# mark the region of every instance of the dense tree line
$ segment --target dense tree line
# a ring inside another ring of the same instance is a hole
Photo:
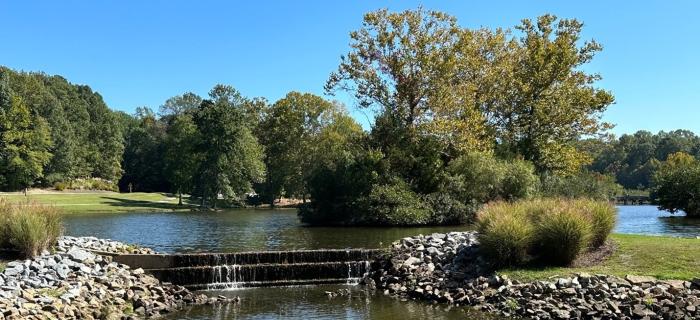
[[[99,94],[92,91],[88,86],[76,85],[59,76],[49,76],[42,73],[17,72],[0,66],[0,144],[0,169],[1,173],[0,190],[17,190],[36,185],[43,186],[50,186],[57,182],[89,177],[115,181],[121,177],[122,171],[120,164],[123,150],[122,135],[115,113],[108,108]]]
[[[692,132],[685,130],[676,130],[668,132],[662,131],[656,134],[646,131],[639,131],[633,134],[625,134],[616,139],[600,140],[589,140],[581,142],[581,149],[585,150],[595,158],[589,168],[594,171],[614,176],[617,182],[625,188],[647,190],[653,185],[653,176],[667,158],[674,153],[681,152],[700,158],[700,137]]]

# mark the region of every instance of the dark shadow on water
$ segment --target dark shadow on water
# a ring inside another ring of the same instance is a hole
[[[190,203],[186,201],[181,205],[170,203],[166,203],[154,201],[140,200],[134,200],[112,197],[103,196],[102,199],[106,199],[112,201],[107,204],[113,206],[123,207],[142,208],[147,208],[169,210],[194,209],[199,207]]]

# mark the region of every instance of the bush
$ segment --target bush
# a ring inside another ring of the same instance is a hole
[[[50,247],[56,242],[57,237],[61,235],[62,231],[61,217],[59,212],[55,208],[34,203],[11,204],[4,201],[0,201],[0,212],[2,215],[0,222],[0,234],[3,240],[2,245],[7,248],[17,250],[26,257],[32,257],[38,255],[41,251]]]
[[[497,159],[491,155],[482,153],[471,153],[451,161],[448,170],[449,176],[448,181],[450,185],[449,190],[464,203],[474,202],[481,204],[496,200],[514,200],[528,198],[536,193],[539,181],[534,172],[534,167],[528,162],[521,160],[515,160],[509,161]]]
[[[403,226],[428,224],[430,220],[431,212],[426,205],[416,193],[411,190],[407,183],[401,180],[397,180],[392,183],[384,185],[375,185],[368,197],[365,222],[381,225],[399,225]]]
[[[654,174],[651,196],[658,204],[660,209],[663,209],[673,213],[680,211],[684,211],[688,217],[696,217],[700,218],[700,162],[690,155],[678,152],[669,156],[667,160],[661,164],[660,169]]]
[[[430,221],[429,224],[436,225],[455,225],[464,224],[473,221],[476,213],[479,207],[479,204],[473,203],[464,203],[456,199],[448,192],[436,192],[423,196],[423,200],[427,206],[431,211]]]
[[[484,255],[491,263],[494,267],[512,266],[522,264],[526,259],[532,240],[532,225],[523,209],[510,204],[501,202],[488,205],[480,212],[478,226],[480,233],[480,241],[481,249]]]
[[[63,191],[67,189],[68,185],[67,183],[63,182],[57,182],[54,184],[54,188],[58,191]]]
[[[491,203],[477,214],[481,241],[485,256],[496,266],[513,265],[527,260],[527,254],[547,264],[560,265],[570,264],[581,252],[601,246],[607,239],[615,224],[616,210],[609,202],[581,199],[577,200],[557,199],[537,199],[511,203],[503,202]]]
[[[54,188],[59,191],[69,190],[90,190],[111,191],[118,192],[118,187],[115,183],[111,181],[98,178],[87,178],[85,179],[75,179],[68,181],[60,181],[53,184]]]
[[[587,216],[580,211],[576,207],[562,203],[564,207],[554,209],[540,217],[534,228],[535,250],[539,258],[545,262],[557,265],[568,265],[583,251],[588,248],[591,238],[591,232],[590,221]]]

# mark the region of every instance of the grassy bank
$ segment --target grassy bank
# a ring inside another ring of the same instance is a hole
[[[674,279],[689,280],[700,276],[700,239],[693,239],[615,234],[610,236],[617,246],[617,250],[603,262],[595,266],[576,268],[549,267],[545,268],[521,268],[504,270],[500,272],[518,280],[534,280],[560,276],[566,276],[580,272],[585,272],[591,274],[608,274],[622,276],[629,274],[653,276],[662,279]]]
[[[11,202],[34,201],[43,204],[53,205],[66,213],[110,212],[159,211],[167,211],[188,210],[192,207],[186,204],[182,206],[177,206],[177,197],[171,197],[162,193],[123,193],[105,192],[83,193],[63,192],[65,193],[56,192],[58,193],[34,194],[30,194],[26,196],[19,194],[12,194],[0,195],[0,198],[4,198]]]

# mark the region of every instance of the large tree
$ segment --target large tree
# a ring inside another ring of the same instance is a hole
[[[193,186],[193,178],[196,172],[199,160],[199,155],[197,152],[196,147],[199,142],[199,137],[196,125],[193,118],[195,113],[202,102],[202,98],[192,93],[185,93],[185,94],[168,99],[165,104],[161,107],[162,120],[166,122],[165,149],[164,160],[165,164],[164,173],[167,179],[172,186],[174,191],[178,194],[178,203],[182,206],[182,194],[190,192]]]
[[[331,74],[326,86],[328,93],[338,89],[352,92],[363,109],[373,107],[396,130],[404,131],[408,139],[414,139],[418,134],[437,135],[444,142],[464,150],[489,148],[492,142],[485,138],[488,134],[482,114],[478,110],[485,94],[483,69],[493,50],[502,46],[503,34],[499,32],[493,33],[482,30],[473,32],[459,27],[455,18],[444,13],[420,9],[394,13],[384,9],[364,15],[363,27],[351,33],[351,50],[341,61],[338,71]]]
[[[305,185],[305,176],[310,172],[310,166],[318,159],[313,159],[318,155],[314,150],[317,146],[314,140],[324,127],[331,122],[337,111],[334,105],[320,97],[309,93],[290,92],[283,98],[276,102],[268,109],[260,126],[261,143],[265,146],[265,163],[267,167],[267,174],[264,193],[265,198],[273,205],[276,198],[284,194],[290,197],[305,198],[308,191]]]
[[[600,134],[612,126],[600,120],[601,115],[614,100],[610,92],[593,86],[602,76],[586,73],[583,69],[603,47],[595,41],[581,42],[580,35],[583,24],[577,20],[559,19],[551,15],[543,15],[533,22],[527,18],[516,28],[521,34],[511,52],[513,56],[507,87],[502,88],[501,102],[493,105],[491,111],[498,139],[515,153],[534,163],[539,172],[554,171],[574,172],[591,160],[578,150],[574,145],[580,138]]]
[[[200,153],[201,158],[196,179],[203,200],[208,199],[215,208],[219,193],[226,199],[235,199],[241,197],[244,193],[252,191],[252,183],[262,180],[265,169],[262,159],[263,155],[263,150],[245,120],[247,115],[244,110],[247,100],[240,93],[230,86],[218,85],[210,91],[210,99],[203,101],[194,115],[194,119],[200,138],[196,150]]]

